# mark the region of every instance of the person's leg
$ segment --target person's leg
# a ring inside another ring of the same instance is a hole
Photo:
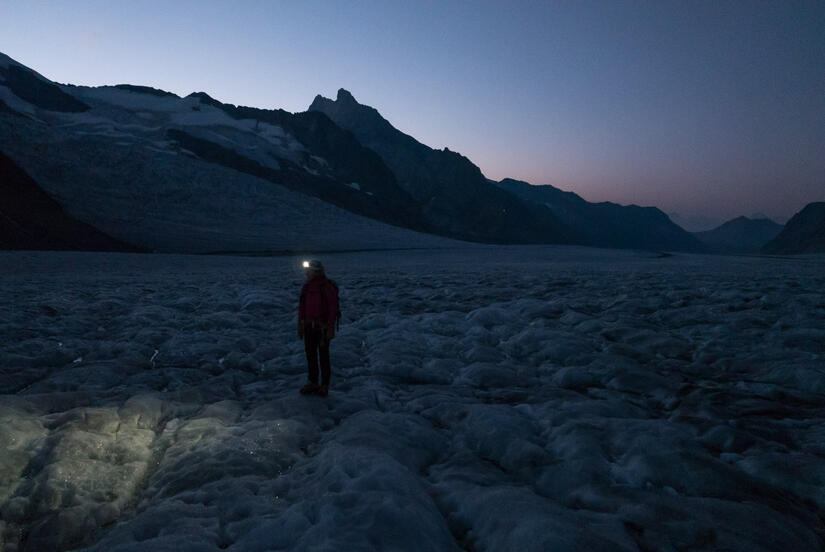
[[[329,347],[330,343],[324,335],[319,341],[320,365],[321,370],[322,384],[324,386],[329,386],[331,374]]]
[[[318,383],[318,351],[319,337],[320,337],[318,329],[310,326],[306,326],[304,337],[305,345],[305,349],[308,367],[308,378],[310,382],[317,385]]]

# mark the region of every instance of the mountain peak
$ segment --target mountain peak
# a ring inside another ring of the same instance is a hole
[[[220,108],[223,104],[219,101],[210,96],[205,92],[201,91],[199,92],[193,92],[186,97],[189,98],[198,98],[201,104],[210,105],[214,107]]]
[[[357,102],[351,93],[344,88],[340,88],[337,93],[336,101],[344,103],[350,103],[357,104]]]

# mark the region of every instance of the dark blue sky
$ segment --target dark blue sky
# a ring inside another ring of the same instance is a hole
[[[810,201],[825,200],[825,2],[452,2],[340,1],[336,2],[204,1],[195,2],[17,1],[3,3],[0,21],[0,51],[60,82],[89,85],[124,83],[150,85],[182,94],[202,90],[225,102],[294,111],[304,111],[317,93],[333,98],[339,86],[349,89],[360,102],[374,106],[399,129],[436,148],[447,146],[470,157],[489,178],[513,177],[575,191],[587,199],[660,206],[664,211],[722,219],[757,212],[786,218]]]

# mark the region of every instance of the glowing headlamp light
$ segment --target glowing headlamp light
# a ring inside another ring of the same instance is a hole
[[[302,264],[303,268],[309,268],[310,264],[309,261],[304,260]]]

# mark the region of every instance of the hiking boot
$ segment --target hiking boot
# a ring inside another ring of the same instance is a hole
[[[327,397],[328,393],[328,385],[324,385],[320,386],[317,392],[318,395],[322,397]]]
[[[318,392],[320,388],[316,383],[309,382],[300,389],[300,394],[305,395],[312,394]]]

